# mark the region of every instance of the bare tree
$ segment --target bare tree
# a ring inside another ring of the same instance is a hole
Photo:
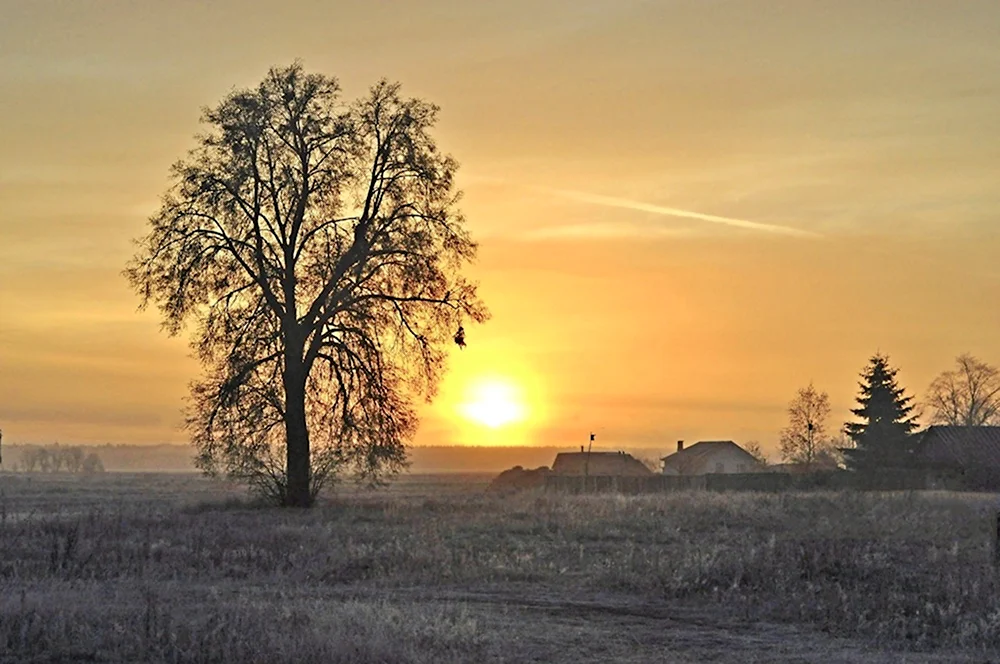
[[[33,446],[25,446],[21,452],[19,464],[19,468],[24,472],[36,472],[41,469],[42,459],[47,452],[44,448]]]
[[[759,441],[754,440],[748,442],[743,446],[744,450],[752,456],[761,467],[766,467],[769,463],[767,457],[762,450]]]
[[[932,414],[931,421],[935,424],[966,426],[1000,425],[1000,370],[967,353],[957,357],[955,369],[944,372],[934,379],[929,388],[926,404]]]
[[[80,472],[87,474],[104,473],[105,469],[101,460],[96,453],[91,453],[82,460]]]
[[[828,454],[834,450],[834,444],[827,432],[827,423],[831,410],[827,393],[817,391],[811,382],[807,387],[799,389],[796,396],[790,403],[788,409],[789,422],[780,434],[780,444],[782,457],[786,462],[798,463],[809,468],[826,459]]]
[[[204,367],[204,376],[192,386],[187,418],[202,470],[242,479],[286,506],[309,506],[325,483],[347,471],[372,479],[405,464],[405,444],[416,428],[414,399],[432,397],[443,368],[446,342],[464,340],[463,320],[484,321],[488,313],[460,270],[475,257],[476,247],[465,228],[454,184],[457,162],[439,151],[430,133],[436,120],[436,106],[401,96],[398,85],[382,81],[354,104],[343,104],[335,78],[307,73],[297,64],[271,70],[257,88],[235,91],[202,117],[208,128],[188,156],[173,167],[175,185],[165,197],[125,274],[145,304],[156,303],[169,334],[178,334],[186,323],[195,327],[192,344]]]
[[[61,449],[61,454],[62,464],[67,472],[74,473],[82,473],[85,454],[81,447],[70,447]]]
[[[103,473],[103,466],[96,454],[85,455],[83,448],[76,446],[62,446],[57,443],[50,446],[26,446],[21,450],[18,468],[24,472],[32,472],[53,473],[66,472],[76,474],[80,473],[93,472],[98,469]]]

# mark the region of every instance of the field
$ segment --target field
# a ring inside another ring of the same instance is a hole
[[[990,549],[996,496],[944,493],[675,493],[641,496],[486,493],[489,476],[408,476],[378,491],[346,487],[317,509],[293,512],[255,506],[239,489],[188,474],[118,474],[84,477],[0,474],[0,661],[5,662],[588,662],[1000,662],[1000,585]]]

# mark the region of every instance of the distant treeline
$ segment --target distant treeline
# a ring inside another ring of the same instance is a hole
[[[11,470],[29,470],[31,465],[38,472],[45,457],[39,450],[60,451],[60,457],[65,457],[64,450],[80,450],[85,458],[95,457],[100,463],[104,470],[114,472],[194,472],[195,468],[192,461],[193,453],[191,446],[181,444],[145,445],[108,444],[100,445],[19,445],[4,446],[4,468]]]
[[[526,446],[494,447],[456,446],[417,446],[409,449],[409,473],[418,474],[449,473],[498,473],[518,464],[526,468],[551,466],[558,452],[579,451],[579,447],[532,447]],[[85,456],[93,454],[99,458],[105,470],[112,472],[195,472],[193,447],[183,444],[137,445],[106,444],[73,446],[82,450]],[[23,453],[40,447],[31,445],[4,445],[4,469],[20,470]],[[652,458],[657,456],[654,450],[632,450],[639,458],[644,454]],[[56,445],[46,445],[43,449],[55,449]],[[71,446],[60,445],[58,449],[71,449]],[[595,446],[595,450],[610,451]]]
[[[93,452],[87,453],[81,446],[62,446],[55,444],[50,446],[25,446],[16,448],[18,460],[15,464],[15,469],[24,472],[32,472],[55,473],[61,472],[87,474],[101,473],[106,470],[99,456]]]

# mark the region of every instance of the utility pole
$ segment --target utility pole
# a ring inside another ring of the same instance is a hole
[[[811,471],[814,459],[815,450],[814,445],[814,429],[815,427],[813,422],[809,421],[807,425],[808,431],[807,457],[807,470]]]
[[[595,439],[595,434],[591,432],[589,439],[589,443],[585,460],[585,478],[589,476],[589,461],[591,452],[592,444]]]

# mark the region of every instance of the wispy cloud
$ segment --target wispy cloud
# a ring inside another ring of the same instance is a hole
[[[752,231],[806,238],[820,238],[819,234],[790,227],[724,216],[715,215],[677,208],[658,205],[622,198],[606,196],[572,190],[538,187],[532,187],[537,190],[549,193],[578,202],[679,218],[698,220],[710,223],[719,224]]]
[[[823,238],[822,234],[793,227],[654,204],[625,198],[601,195],[582,191],[519,183],[494,176],[465,174],[465,180],[490,185],[518,188],[546,196],[555,197],[580,203],[668,217],[695,220],[760,233],[810,239]],[[671,227],[655,223],[631,221],[559,224],[531,230],[524,234],[525,239],[547,239],[561,237],[619,238],[624,237],[656,237],[694,235],[699,234],[691,229]]]
[[[570,239],[576,238],[597,239],[644,238],[654,239],[669,237],[687,237],[698,234],[691,230],[683,228],[670,228],[659,225],[601,222],[603,223],[589,223],[554,225],[537,228],[525,232],[521,235],[521,239],[532,240]]]

